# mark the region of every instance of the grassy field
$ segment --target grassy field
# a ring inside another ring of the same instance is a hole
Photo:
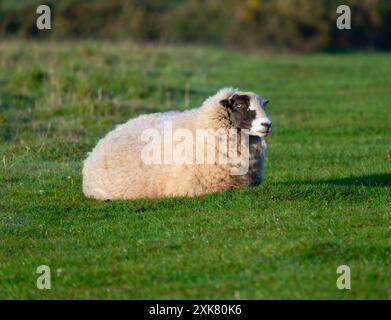
[[[237,53],[212,48],[143,46],[109,43],[45,43],[1,42],[0,50],[0,298],[230,298],[234,299],[287,298],[391,298],[391,214],[390,210],[391,154],[390,108],[391,104],[391,55],[373,54],[278,56]],[[259,93],[271,99],[269,114],[274,124],[274,132],[269,138],[264,185],[194,198],[102,202],[86,199],[81,192],[81,162],[100,138],[117,124],[142,113],[195,107],[221,87],[228,85]],[[52,269],[52,290],[36,289],[36,268],[44,263]],[[338,290],[336,268],[343,264],[351,266],[352,290]]]

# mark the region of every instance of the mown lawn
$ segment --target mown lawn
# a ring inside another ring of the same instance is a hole
[[[272,298],[391,298],[391,213],[390,209],[391,161],[391,54],[304,55],[280,56],[237,53],[212,48],[143,46],[128,44],[90,42],[38,43],[2,41],[0,48],[0,298],[210,298],[249,299]],[[227,85],[259,93],[271,99],[269,114],[274,124],[273,134],[269,137],[265,181],[262,186],[192,198],[107,202],[86,199],[81,192],[81,175],[82,161],[98,140],[117,124],[142,113],[195,107],[219,88]],[[36,289],[36,267],[44,264],[50,266],[52,273],[52,290]],[[338,290],[336,269],[341,264],[351,266],[352,290]]]

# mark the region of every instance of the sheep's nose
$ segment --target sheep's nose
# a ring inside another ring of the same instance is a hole
[[[260,124],[268,129],[270,129],[272,125],[272,123],[270,122],[263,122]]]

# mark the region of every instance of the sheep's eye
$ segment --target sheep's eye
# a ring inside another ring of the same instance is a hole
[[[246,106],[243,104],[238,104],[238,106],[236,107],[240,108],[244,108]]]

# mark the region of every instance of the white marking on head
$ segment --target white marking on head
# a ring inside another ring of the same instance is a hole
[[[253,135],[262,137],[266,136],[271,133],[271,127],[272,123],[270,119],[267,115],[265,109],[266,106],[269,102],[269,100],[265,100],[260,96],[252,95],[250,101],[250,109],[256,111],[256,117],[253,121],[250,130],[250,135]]]

